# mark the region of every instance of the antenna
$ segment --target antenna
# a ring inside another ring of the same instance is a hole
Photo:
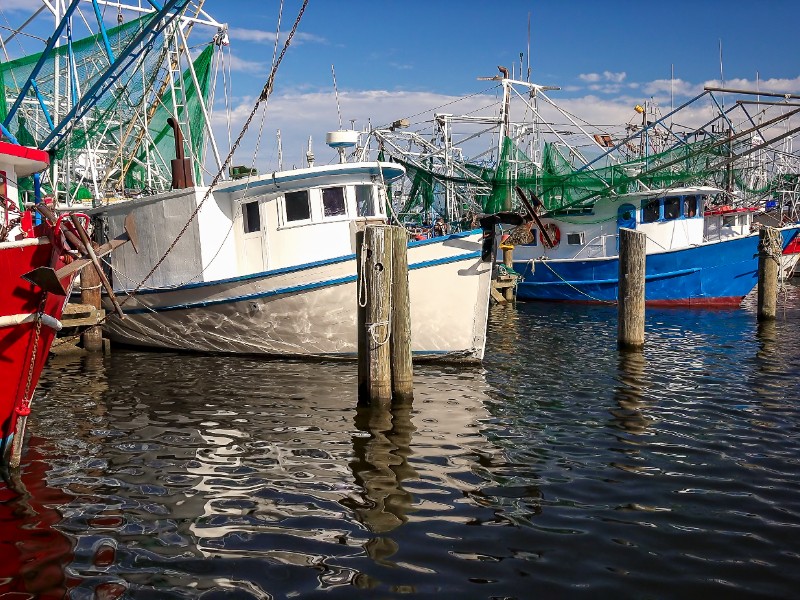
[[[670,89],[671,97],[670,120],[670,130],[672,127],[673,122],[672,119],[672,114],[674,111],[674,62],[671,66],[671,85]]]
[[[278,170],[283,170],[283,162],[282,145],[281,132],[279,128],[277,131],[277,144],[278,166]]]
[[[342,120],[339,102],[338,91],[335,75],[334,65],[332,64],[331,66],[335,96],[336,100],[338,117],[339,123],[339,129],[342,130]]]
[[[719,42],[719,59],[720,67],[721,87],[724,88],[725,84],[723,66],[723,57],[722,44],[722,40],[720,37]],[[724,93],[721,98],[721,108],[724,109]]]
[[[312,147],[312,138],[313,137],[309,136],[308,143],[308,149],[306,153],[306,157],[309,167],[313,167],[314,165],[315,158]]]

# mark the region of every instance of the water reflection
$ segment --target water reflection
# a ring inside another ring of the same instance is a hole
[[[415,478],[419,475],[408,463],[412,435],[416,430],[411,421],[412,402],[397,402],[369,407],[359,406],[356,411],[355,424],[357,431],[352,437],[354,459],[350,463],[354,480],[363,491],[358,501],[348,498],[342,501],[343,505],[353,510],[358,520],[374,533],[386,533],[406,522],[406,515],[413,504],[413,496],[402,487],[402,481]]]
[[[636,350],[619,350],[618,381],[614,391],[614,398],[618,407],[610,411],[619,427],[630,433],[637,435],[642,434],[654,422],[643,413],[647,405],[645,401],[645,394],[650,384],[646,377],[647,369],[647,362],[643,352]]]
[[[1,488],[5,546],[20,572],[0,569],[0,592],[34,590],[24,573],[53,573],[46,586],[58,597],[217,597],[256,598],[310,596],[374,598],[408,592],[449,597],[528,597],[533,586],[543,597],[608,596],[622,588],[643,596],[660,586],[691,597],[697,581],[707,581],[709,593],[789,597],[796,586],[792,533],[800,524],[795,504],[800,475],[796,437],[800,329],[797,308],[773,327],[758,327],[750,311],[649,311],[645,352],[618,352],[612,311],[606,307],[518,306],[516,310],[493,310],[486,371],[418,367],[413,404],[357,408],[355,365],[315,364],[116,351],[109,357],[65,358],[45,374],[30,425],[35,435],[23,468],[28,496],[12,483]],[[52,554],[39,552],[46,537]]]

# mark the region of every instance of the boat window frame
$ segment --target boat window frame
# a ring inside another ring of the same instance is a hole
[[[662,220],[667,221],[677,220],[682,214],[682,196],[668,196],[662,199]],[[672,208],[672,212],[668,212],[668,208]]]
[[[640,224],[646,224],[658,222],[662,219],[662,209],[663,207],[662,198],[646,198],[641,201],[640,208],[641,213]],[[654,202],[658,207],[658,215],[654,218],[648,218],[647,208],[653,204]]]
[[[242,231],[244,235],[255,234],[260,233],[263,229],[262,225],[260,203],[258,199],[241,202],[242,222]],[[256,227],[252,228],[253,223],[251,219],[252,216],[249,208],[255,205],[255,215],[257,219],[255,223]]]
[[[580,231],[578,232],[566,232],[566,241],[567,245],[578,246],[585,246],[585,231]],[[569,239],[573,236],[577,236],[577,243],[574,243]]]
[[[313,222],[313,210],[311,202],[311,191],[309,188],[285,192],[281,197],[281,219],[284,226],[296,226],[309,224]],[[289,219],[289,215],[287,197],[291,195],[297,195],[299,194],[305,194],[308,210],[308,217],[304,219]]]
[[[354,195],[356,214],[356,218],[366,218],[383,217],[382,213],[377,208],[377,189],[375,185],[371,183],[359,183],[354,185]],[[359,200],[359,189],[369,188],[369,201],[371,210],[371,214],[361,214],[361,206]]]
[[[694,194],[690,194],[682,197],[682,213],[683,217],[688,219],[693,218],[697,218],[699,212],[699,203],[700,201],[698,195]],[[691,209],[686,208],[690,201],[694,201],[694,208],[690,210]],[[690,211],[693,214],[689,214]]]
[[[349,214],[347,197],[348,197],[346,186],[342,185],[337,186],[328,186],[319,188],[320,190],[320,198],[322,219],[325,221],[331,221],[347,219],[349,218]],[[341,210],[343,211],[332,215],[327,214],[326,200],[325,195],[328,190],[341,190]]]

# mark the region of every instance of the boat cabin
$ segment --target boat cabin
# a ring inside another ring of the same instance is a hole
[[[403,167],[394,163],[362,162],[317,166],[237,179],[222,183],[209,194],[208,188],[193,187],[101,207],[88,212],[105,216],[110,238],[121,233],[125,216],[132,211],[139,230],[156,229],[155,243],[134,254],[126,245],[115,252],[113,265],[122,277],[115,277],[113,283],[116,289],[129,289],[139,283],[164,254],[185,226],[187,230],[149,279],[147,286],[160,288],[235,278],[355,254],[355,233],[369,223],[386,222],[386,184],[403,175]],[[192,215],[202,202],[202,207],[193,220]]]
[[[591,207],[569,208],[549,214],[541,219],[552,245],[548,244],[546,238],[534,223],[531,229],[532,239],[528,244],[515,246],[515,259],[522,260],[546,257],[554,259],[587,259],[618,256],[619,228],[633,229],[647,233],[647,253],[653,253],[702,244],[706,235],[705,215],[714,195],[722,191],[716,188],[697,186],[664,190],[652,190],[599,199]],[[727,220],[724,227],[729,227]]]
[[[29,213],[21,215],[19,210],[20,202],[33,201],[33,198],[20,198],[18,183],[19,178],[26,177],[43,170],[49,165],[49,154],[44,151],[11,143],[0,141],[0,241],[12,241],[20,237],[31,237],[32,233],[32,217]]]

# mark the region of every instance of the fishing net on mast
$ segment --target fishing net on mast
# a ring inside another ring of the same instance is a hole
[[[158,36],[150,51],[143,53],[134,67],[127,70],[52,152],[53,162],[59,165],[58,190],[68,189],[71,198],[79,200],[123,193],[129,195],[169,189],[171,178],[170,160],[175,157],[174,134],[165,121],[172,114],[184,130],[188,156],[202,157],[206,134],[205,121],[200,104],[208,101],[211,84],[211,65],[214,46],[208,45],[193,61],[198,87],[188,68],[180,76],[177,84],[165,85],[171,71],[167,58],[167,47],[174,42],[163,34]],[[51,132],[51,123],[66,115],[81,98],[81,93],[91,88],[108,68],[111,62],[100,33],[54,47],[35,78],[36,86],[31,88],[9,123],[9,129],[23,145],[40,146]],[[0,120],[5,120],[9,110],[40,59],[41,52],[0,64]],[[147,25],[153,15],[146,15],[107,30],[108,41],[115,56],[124,50]],[[200,160],[195,160],[196,180],[200,181]],[[33,188],[30,181],[20,181],[21,190]],[[45,176],[44,187],[45,193],[52,193],[52,187]]]

